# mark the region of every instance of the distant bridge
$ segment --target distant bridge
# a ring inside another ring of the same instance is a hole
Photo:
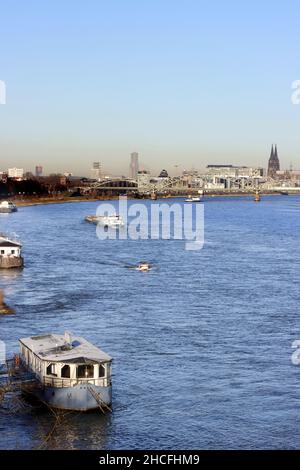
[[[84,191],[97,191],[97,190],[101,191],[130,192],[138,192],[138,186],[136,182],[128,179],[123,179],[109,179],[102,181],[93,183],[88,186],[85,186],[81,188]]]

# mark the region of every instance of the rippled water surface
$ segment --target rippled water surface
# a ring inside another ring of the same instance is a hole
[[[96,413],[68,415],[59,427],[43,441],[53,424],[53,417],[45,409],[11,415],[0,411],[1,448],[62,448],[67,449],[192,448],[300,448],[300,367],[291,365],[292,341],[300,338],[299,290],[300,276],[300,196],[264,197],[260,204],[255,204],[251,198],[213,198],[205,201],[205,247],[199,252],[184,251],[184,242],[179,240],[101,241],[97,239],[94,226],[83,222],[84,215],[96,212],[97,203],[78,203],[20,208],[16,214],[0,215],[0,231],[20,234],[24,247],[25,268],[22,273],[0,272],[0,287],[5,289],[7,303],[16,309],[15,316],[0,316],[0,338],[6,342],[9,355],[18,349],[18,338],[38,333],[71,331],[92,341],[113,356],[113,413],[105,416]],[[154,269],[148,273],[140,273],[125,267],[144,259],[154,263]]]

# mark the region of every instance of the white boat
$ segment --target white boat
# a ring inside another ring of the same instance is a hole
[[[193,196],[190,195],[186,200],[185,198],[185,202],[201,202],[202,200],[203,199],[199,196]]]
[[[0,268],[8,269],[9,268],[21,268],[23,265],[23,260],[21,252],[22,250],[22,245],[19,240],[17,240],[4,234],[0,234]]]
[[[36,384],[30,388],[30,392],[43,402],[54,408],[84,411],[99,408],[103,411],[109,409],[112,399],[111,374],[111,366],[112,358],[104,352],[83,338],[74,336],[67,332],[63,335],[47,334],[19,339],[20,349],[20,354],[17,361],[21,369],[33,374]],[[22,391],[26,393],[26,383]]]
[[[90,215],[85,217],[85,220],[92,223],[99,224],[100,224],[107,227],[111,227],[115,228],[124,226],[124,222],[121,216],[117,215],[105,216]]]
[[[150,270],[151,270],[151,266],[150,264],[145,262],[142,262],[138,264],[136,268],[137,270],[142,272],[146,272]]]
[[[16,212],[18,210],[16,205],[10,201],[2,201],[0,204],[0,213],[9,213]]]

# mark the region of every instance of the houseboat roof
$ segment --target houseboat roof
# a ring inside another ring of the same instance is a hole
[[[110,356],[83,338],[71,335],[45,334],[46,335],[34,336],[20,339],[19,342],[29,349],[42,360],[51,362],[74,363],[91,363],[108,362],[112,360]]]
[[[6,239],[0,237],[0,247],[20,247],[21,245],[20,243]]]

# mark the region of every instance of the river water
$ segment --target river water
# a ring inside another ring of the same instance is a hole
[[[20,273],[1,271],[0,287],[5,290],[7,303],[16,310],[15,315],[0,317],[0,338],[7,343],[8,356],[18,350],[18,338],[40,333],[70,331],[87,338],[113,357],[113,412],[104,416],[98,412],[86,414],[69,414],[50,435],[54,420],[47,410],[39,409],[11,414],[0,410],[0,449],[143,449],[199,449],[300,448],[300,368],[291,363],[292,342],[300,337],[299,293],[300,275],[299,235],[300,231],[300,196],[269,196],[256,205],[251,198],[212,198],[205,201],[205,245],[201,251],[186,251],[182,240],[99,240],[96,236],[95,227],[83,221],[84,215],[96,213],[98,202],[24,207],[14,214],[0,215],[0,231],[19,234],[22,240],[26,268]],[[148,274],[125,267],[145,259],[155,266]]]

